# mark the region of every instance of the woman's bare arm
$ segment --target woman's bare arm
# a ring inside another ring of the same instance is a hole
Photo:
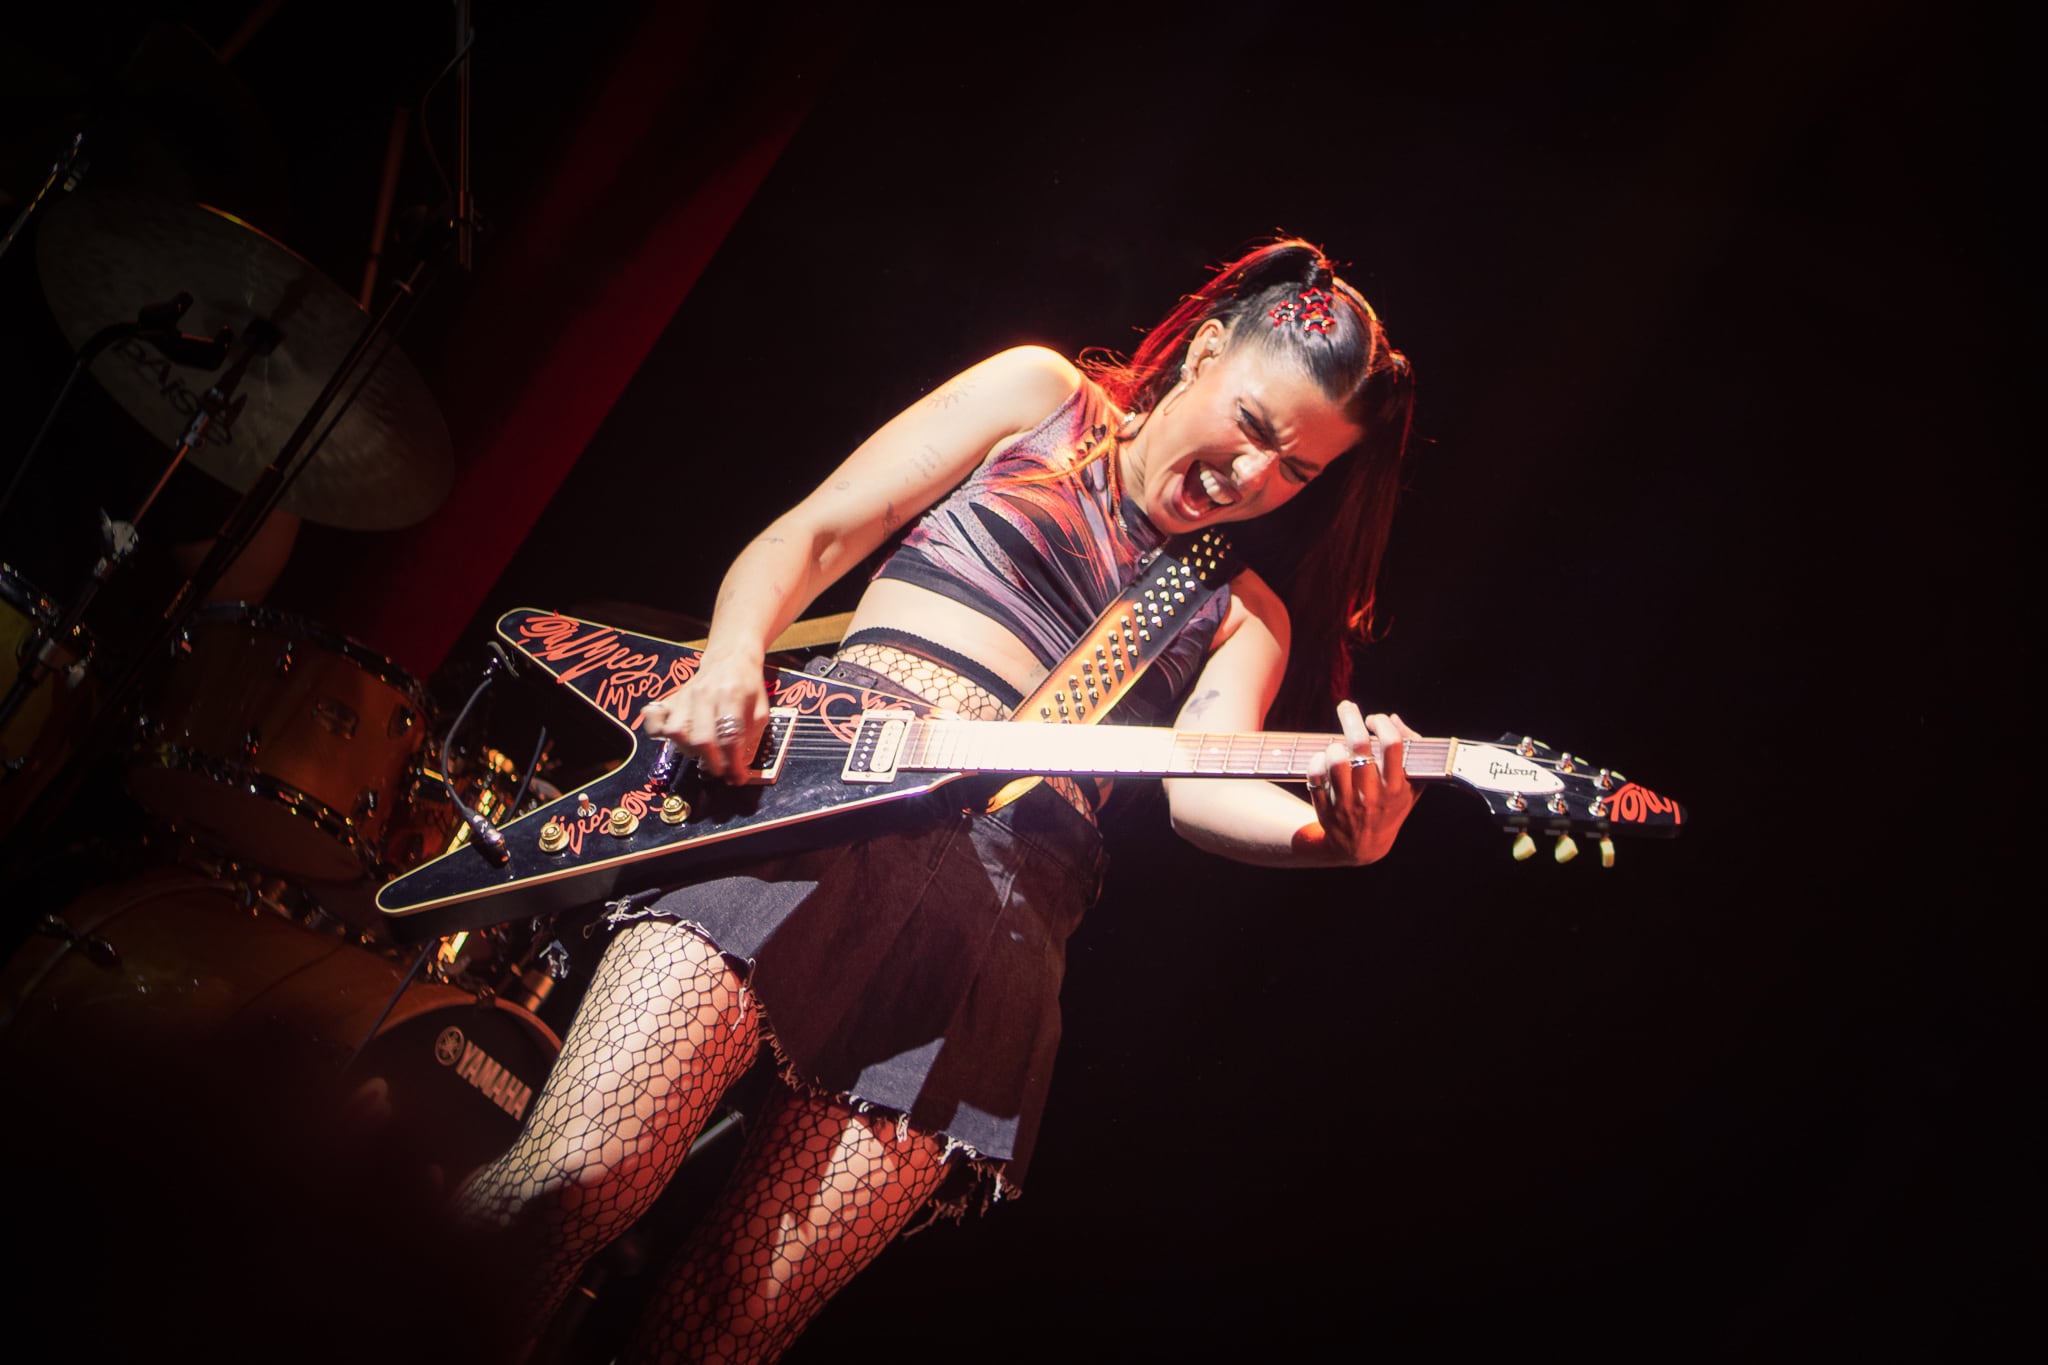
[[[757,742],[769,708],[761,673],[767,645],[829,585],[875,550],[896,528],[940,499],[1003,442],[1030,429],[1075,391],[1080,375],[1066,359],[1042,347],[1022,347],[998,353],[955,377],[878,429],[797,505],[779,517],[741,551],[721,582],[699,671],[684,687],[642,710],[647,735],[677,740],[719,776],[737,769]],[[737,736],[718,739],[717,720],[726,715],[741,722]]]
[[[1345,737],[1317,758],[1310,781],[1325,785],[1306,802],[1268,781],[1208,778],[1170,779],[1164,783],[1175,832],[1201,848],[1238,861],[1267,866],[1328,866],[1368,864],[1386,853],[1416,796],[1401,767],[1402,745],[1412,734],[1396,715],[1364,715],[1348,700],[1338,707],[1337,717]],[[1209,658],[1177,720],[1176,728],[1246,733],[1260,729],[1277,690],[1287,657],[1288,625],[1284,605],[1256,575],[1246,571],[1233,580],[1232,606]],[[1382,750],[1376,768],[1352,768],[1350,758],[1372,754],[1375,740]]]

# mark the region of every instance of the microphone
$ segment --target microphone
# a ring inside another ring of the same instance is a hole
[[[194,300],[189,292],[181,291],[168,301],[147,305],[137,311],[137,324],[144,332],[175,331],[182,317]]]
[[[232,329],[222,325],[211,338],[183,333],[178,324],[194,300],[189,292],[181,291],[169,300],[144,306],[137,313],[137,335],[174,364],[209,372],[219,369],[226,361],[234,336]]]
[[[165,332],[143,331],[139,336],[174,364],[209,372],[217,370],[226,363],[234,337],[232,329],[223,325],[212,338],[208,338],[176,331]]]

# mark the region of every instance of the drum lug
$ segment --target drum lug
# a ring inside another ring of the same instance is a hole
[[[358,819],[376,814],[379,799],[378,792],[372,788],[364,788],[360,792],[354,807],[354,814]]]
[[[245,760],[253,760],[259,751],[262,741],[260,731],[257,727],[251,726],[243,734],[240,740],[240,756]]]
[[[276,671],[279,676],[288,676],[292,670],[294,659],[292,642],[287,641],[280,650],[276,663]]]
[[[387,728],[387,738],[397,738],[410,733],[417,720],[411,708],[402,704],[395,708]]]

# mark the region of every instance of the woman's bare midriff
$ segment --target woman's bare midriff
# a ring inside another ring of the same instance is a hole
[[[1024,694],[1028,694],[1045,678],[1047,670],[1025,644],[996,621],[966,605],[914,584],[894,579],[876,579],[866,589],[847,628],[848,636],[870,628],[887,628],[928,639],[983,666]]]

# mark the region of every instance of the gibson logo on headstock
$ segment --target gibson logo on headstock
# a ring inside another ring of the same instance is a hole
[[[1508,749],[1490,745],[1465,743],[1461,741],[1453,758],[1451,775],[1480,790],[1534,795],[1547,794],[1561,790],[1564,784],[1555,773],[1544,767],[1528,762]]]

